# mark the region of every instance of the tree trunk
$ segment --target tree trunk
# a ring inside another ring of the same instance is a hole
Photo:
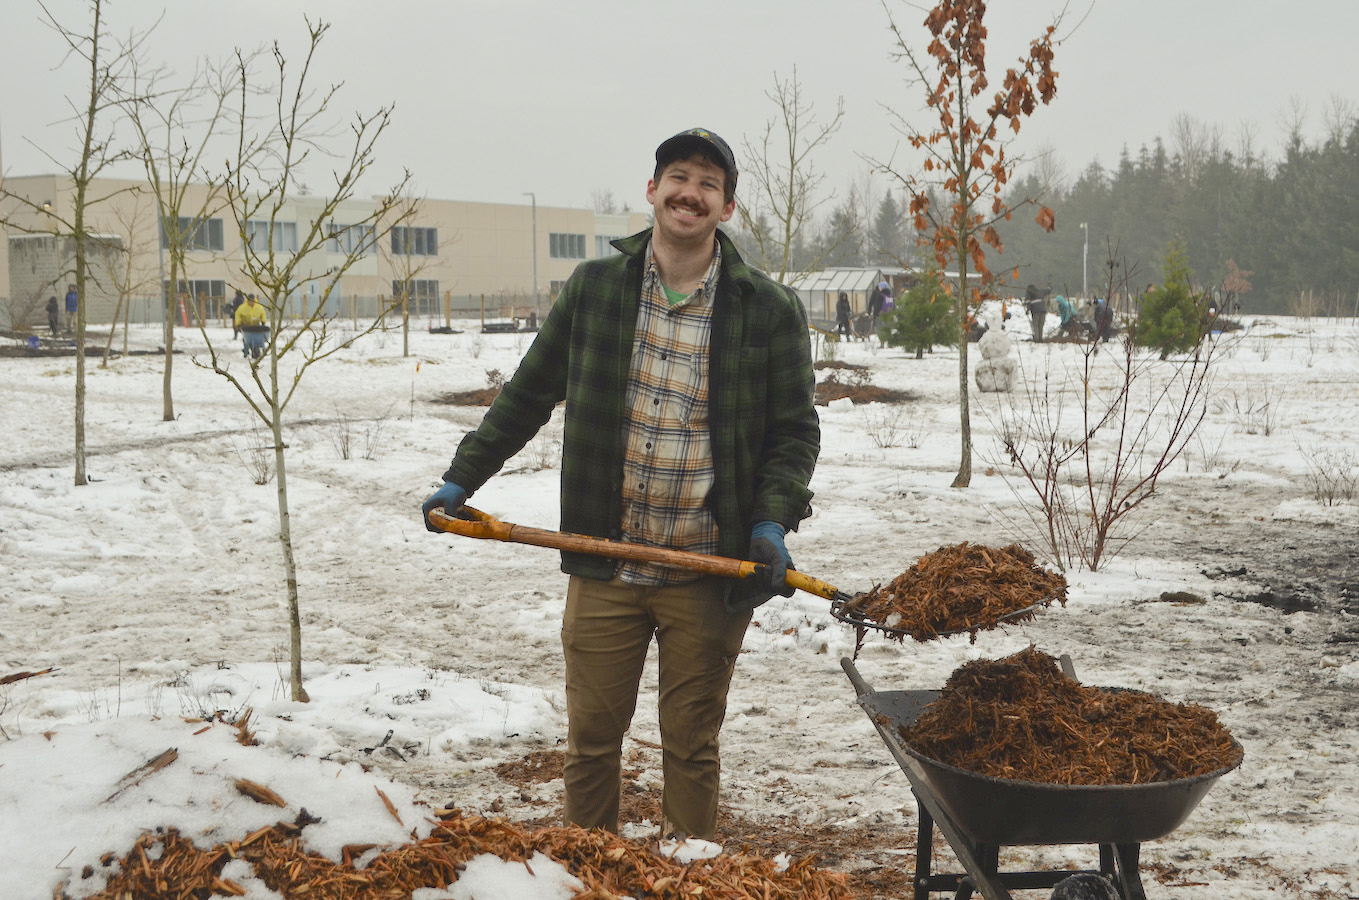
[[[410,318],[409,293],[403,295],[402,302],[403,336],[403,358],[409,357],[409,330]]]
[[[175,420],[172,387],[175,301],[177,294],[178,259],[175,254],[171,253],[170,277],[168,285],[162,284],[161,288],[165,298],[165,320],[164,343],[165,358],[162,389],[163,397],[163,421],[169,422]],[[163,211],[162,213],[162,228],[165,228]],[[168,230],[163,234],[171,234]],[[178,235],[177,229],[174,233]]]
[[[959,488],[969,487],[972,473],[972,446],[970,422],[970,396],[968,374],[968,325],[970,301],[968,282],[968,263],[967,246],[970,233],[965,226],[959,233],[958,261],[960,286],[958,301],[959,327],[959,398],[961,449],[960,467],[950,487]],[[961,178],[962,186],[960,195],[965,196],[968,189],[966,175]]]
[[[76,325],[76,372],[74,426],[75,462],[74,486],[83,486],[88,484],[86,466],[85,409],[86,393],[85,360],[86,296],[89,280],[86,276],[87,252],[84,230],[84,204],[85,188],[83,184],[77,188],[75,219],[76,280],[77,302]]]
[[[290,516],[287,487],[286,457],[283,436],[283,426],[278,389],[277,354],[271,350],[270,355],[271,376],[270,383],[271,431],[274,443],[280,545],[284,562],[289,622],[290,698],[295,702],[309,702],[309,697],[303,685],[301,665],[301,631],[297,571],[291,535]]]

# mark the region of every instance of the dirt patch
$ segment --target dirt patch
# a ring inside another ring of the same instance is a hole
[[[858,385],[846,384],[835,381],[825,381],[817,384],[815,391],[815,403],[824,406],[832,401],[848,397],[855,405],[874,402],[894,404],[906,403],[918,398],[911,392],[883,388],[871,385]]]
[[[853,364],[838,360],[824,360],[814,363],[814,369],[818,371],[829,369],[838,370],[846,370],[856,372],[868,372],[870,367],[860,364]]]
[[[500,393],[500,387],[493,388],[489,387],[473,390],[443,393],[434,398],[431,402],[446,405],[489,407]]]
[[[501,780],[522,788],[532,784],[543,784],[563,777],[564,751],[558,750],[533,751],[521,759],[506,762],[496,766],[493,771]]]

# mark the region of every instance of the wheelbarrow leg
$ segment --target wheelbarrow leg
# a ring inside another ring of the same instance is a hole
[[[1146,900],[1138,869],[1138,862],[1140,851],[1140,843],[1125,843],[1113,845],[1116,868],[1115,884],[1124,900]]]
[[[918,815],[917,846],[913,900],[929,900],[929,889],[932,861],[933,839],[933,820],[923,804],[917,803]]]

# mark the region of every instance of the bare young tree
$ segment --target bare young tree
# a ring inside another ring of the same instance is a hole
[[[296,222],[297,246],[293,252],[276,252],[272,234],[288,222],[283,211],[302,190],[298,180],[304,167],[336,140],[327,126],[340,85],[314,90],[310,75],[317,49],[329,28],[328,23],[307,21],[309,44],[295,76],[277,42],[272,51],[278,82],[270,86],[271,110],[266,129],[253,131],[254,75],[244,54],[237,55],[238,129],[235,152],[220,180],[228,209],[243,236],[250,221],[269,235],[258,241],[245,241],[242,274],[257,287],[270,330],[262,357],[231,360],[238,350],[216,346],[200,318],[199,327],[209,356],[194,363],[213,369],[235,387],[256,417],[269,429],[273,444],[280,547],[284,564],[289,615],[291,698],[296,701],[308,700],[301,676],[301,636],[297,568],[291,532],[284,413],[308,369],[380,325],[386,310],[366,326],[344,336],[331,329],[326,302],[344,275],[395,227],[404,225],[413,210],[405,197],[410,181],[409,173],[373,204],[369,213],[351,225],[362,238],[348,247],[336,265],[337,253],[326,254],[344,235],[334,226],[337,214],[354,195],[361,180],[375,161],[375,144],[390,122],[391,106],[353,118],[348,127],[349,149],[335,158],[329,193],[308,197],[310,222]],[[320,287],[321,301],[290,321],[288,299],[314,284]]]
[[[1168,358],[1139,349],[1130,333],[1116,338],[1117,353],[1100,355],[1101,342],[1085,344],[1078,368],[1024,379],[1025,392],[1019,404],[999,408],[997,427],[1002,450],[989,459],[1018,496],[1025,485],[1038,499],[1037,507],[1025,507],[1029,522],[1017,524],[1017,530],[1036,533],[1051,559],[1064,571],[1081,567],[1095,572],[1144,531],[1144,508],[1155,493],[1161,475],[1184,453],[1207,412],[1217,342],[1209,336],[1187,354]],[[1137,274],[1110,254],[1106,298],[1128,288]]]
[[[750,232],[760,257],[757,264],[776,280],[783,281],[793,267],[794,248],[801,244],[819,206],[831,197],[817,196],[824,176],[816,171],[811,156],[830,141],[841,125],[845,109],[841,98],[830,121],[818,121],[813,103],[804,100],[796,66],[787,80],[774,75],[774,88],[765,95],[779,108],[776,117],[768,120],[760,137],[756,141],[743,140],[744,161],[742,182],[748,186],[743,194],[738,192],[737,209],[744,227]],[[821,269],[826,258],[838,252],[848,234],[822,241],[818,257],[798,267],[804,270]]]
[[[401,319],[403,349],[402,358],[409,357],[409,339],[412,297],[418,276],[437,259],[437,255],[425,252],[417,253],[415,243],[408,228],[398,227],[392,234],[392,240],[380,244],[381,252],[395,278],[393,286],[393,301]],[[413,222],[421,209],[421,200],[405,197],[398,202],[397,217],[405,221]]]
[[[93,210],[110,197],[92,194],[93,183],[106,168],[127,157],[116,145],[117,119],[109,120],[124,95],[126,80],[149,32],[137,33],[118,43],[109,33],[103,0],[88,0],[88,20],[81,26],[66,24],[42,3],[43,21],[66,47],[66,58],[88,71],[81,96],[68,98],[77,143],[72,159],[66,163],[47,153],[72,184],[73,196],[69,214],[43,205],[40,201],[0,189],[0,196],[15,212],[5,214],[8,228],[27,233],[46,233],[71,240],[75,252],[71,278],[78,297],[76,321],[76,376],[74,412],[74,485],[87,485],[85,418],[86,385],[85,348],[88,291],[95,285],[91,272],[93,258],[101,252]]]
[[[145,233],[142,227],[145,217],[151,214],[140,194],[133,202],[131,209],[115,211],[115,216],[122,242],[109,267],[109,277],[118,297],[100,367],[107,368],[119,320],[123,321],[123,356],[128,353],[128,329],[131,301],[134,295],[159,291],[157,270],[145,263],[151,256],[137,237]]]
[[[925,92],[925,102],[935,117],[928,129],[919,127],[917,118],[893,112],[894,124],[915,150],[925,153],[921,174],[902,172],[890,160],[876,164],[900,180],[910,193],[910,211],[923,243],[931,248],[940,271],[957,271],[956,317],[959,329],[959,389],[961,460],[952,487],[968,487],[971,478],[972,457],[967,340],[970,313],[991,294],[996,277],[987,262],[987,246],[998,253],[1003,248],[995,224],[1032,200],[1008,202],[1003,193],[1019,160],[1007,155],[1008,138],[1019,131],[1023,120],[1056,95],[1056,71],[1052,68],[1056,23],[1047,27],[1012,68],[1006,69],[1000,89],[989,96],[986,52],[985,3],[974,0],[941,0],[928,11],[923,24],[931,39],[923,54],[915,49],[882,0],[897,47],[894,55],[906,64],[910,79]],[[1049,232],[1054,226],[1053,213],[1044,206],[1036,219]]]
[[[180,280],[187,275],[187,252],[203,239],[206,221],[223,206],[222,176],[204,165],[206,156],[229,124],[230,103],[237,91],[237,67],[232,61],[212,62],[204,61],[184,86],[171,86],[165,70],[132,65],[123,107],[136,135],[135,153],[147,174],[148,188],[155,200],[160,238],[169,268],[164,290],[164,365],[162,383],[162,421],[175,420],[172,386],[175,330],[174,301]],[[202,313],[195,304],[189,304],[196,318]]]

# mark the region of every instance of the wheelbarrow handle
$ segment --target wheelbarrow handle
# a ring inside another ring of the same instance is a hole
[[[449,516],[435,509],[428,513],[429,522],[439,529],[467,537],[525,544],[616,559],[659,563],[701,573],[736,579],[752,577],[762,565],[749,561],[610,540],[598,537],[539,529],[501,521],[475,508],[463,505],[456,516]],[[786,574],[786,582],[795,588],[832,600],[841,593],[834,586],[790,568]]]

